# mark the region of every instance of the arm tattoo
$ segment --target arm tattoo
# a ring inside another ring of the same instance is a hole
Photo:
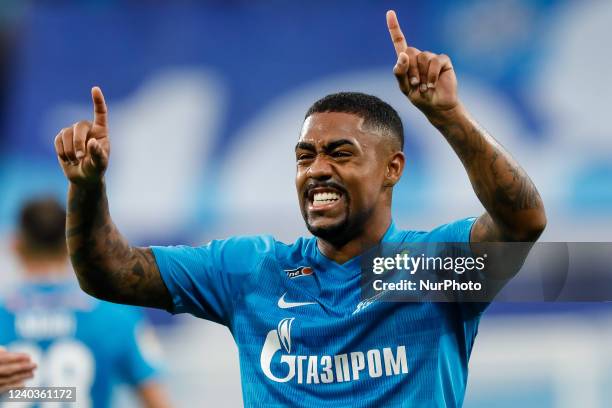
[[[458,155],[467,171],[475,193],[487,211],[476,223],[472,232],[472,240],[476,242],[483,241],[535,241],[542,231],[546,222],[544,207],[537,189],[524,170],[494,138],[476,122],[466,116],[459,120],[432,122],[444,136]]]
[[[86,292],[101,299],[114,302],[167,309],[171,308],[171,297],[162,279],[151,249],[145,248],[131,247],[115,226],[110,216],[104,183],[86,188],[70,184],[68,196],[67,227],[66,236],[72,264],[81,286]]]

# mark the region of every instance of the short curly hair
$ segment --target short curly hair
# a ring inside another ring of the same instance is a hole
[[[354,114],[364,119],[364,124],[390,134],[399,142],[400,150],[404,149],[404,138],[403,125],[401,119],[395,109],[379,98],[375,96],[357,92],[340,92],[325,96],[314,103],[306,112],[305,119],[315,113],[333,112],[348,113]]]

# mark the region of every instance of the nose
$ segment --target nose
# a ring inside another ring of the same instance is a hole
[[[327,159],[324,155],[317,155],[307,171],[307,175],[311,178],[319,180],[325,180],[331,178],[333,172],[332,167]]]

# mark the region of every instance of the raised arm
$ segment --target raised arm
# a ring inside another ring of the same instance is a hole
[[[536,188],[526,173],[507,151],[471,117],[458,98],[456,77],[449,57],[443,54],[435,54],[408,46],[394,12],[390,10],[387,14],[387,25],[398,57],[394,72],[401,90],[415,106],[423,112],[427,118],[443,135],[457,154],[465,167],[475,192],[486,211],[478,219],[472,229],[470,240],[476,242],[518,241],[535,241],[545,228],[546,218],[542,200]]]
[[[168,309],[171,304],[171,298],[162,279],[153,255],[150,249],[133,247],[124,239],[111,219],[106,194],[104,175],[108,165],[110,150],[107,109],[102,91],[97,86],[91,90],[94,109],[94,122],[82,121],[61,130],[55,139],[55,147],[59,162],[65,175],[69,181],[66,235],[71,261],[82,289],[89,294],[98,298],[112,302]]]

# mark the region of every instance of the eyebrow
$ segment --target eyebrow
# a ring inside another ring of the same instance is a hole
[[[346,145],[350,145],[354,147],[355,143],[348,139],[339,139],[331,142],[324,146],[323,145],[323,149],[327,152],[332,151],[341,146]],[[312,151],[316,151],[314,144],[306,142],[298,142],[296,145],[295,150],[301,149],[306,150]]]
[[[346,139],[341,139],[330,142],[325,147],[324,145],[324,150],[328,151],[332,151],[341,146],[345,145],[349,145],[353,146],[356,145],[350,140]]]
[[[316,151],[314,144],[306,142],[298,142],[296,145],[295,149],[296,151],[299,149],[312,151]]]

